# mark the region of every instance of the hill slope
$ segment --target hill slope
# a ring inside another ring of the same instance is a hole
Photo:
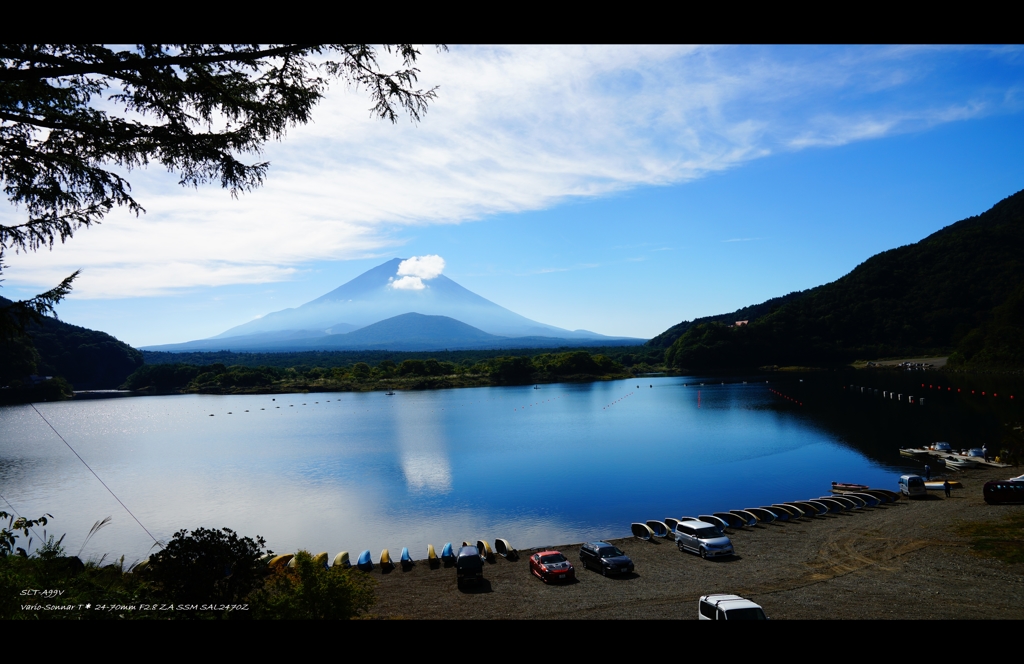
[[[143,364],[142,353],[107,333],[73,325],[51,318],[46,318],[39,324],[33,324],[28,327],[29,339],[39,355],[33,356],[30,346],[19,344],[5,344],[5,351],[17,353],[19,372],[34,361],[36,374],[62,376],[77,389],[114,389],[121,385],[128,376]],[[0,371],[1,378],[17,379],[25,376],[6,376],[7,371]],[[0,306],[10,305],[10,300],[0,298]],[[5,363],[13,362],[15,358],[5,357]]]
[[[748,326],[727,328],[715,322],[694,323],[675,339],[665,355],[670,365],[692,369],[828,363],[909,354],[951,352],[973,330],[989,323],[996,307],[1001,306],[1024,281],[1024,191],[1002,200],[983,214],[959,221],[916,243],[874,255],[841,279],[796,295],[776,310],[751,321]]]

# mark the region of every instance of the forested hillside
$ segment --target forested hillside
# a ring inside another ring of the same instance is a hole
[[[688,369],[741,368],[771,365],[820,365],[909,354],[948,353],[967,343],[952,360],[964,367],[970,361],[995,364],[1021,357],[1019,313],[1020,304],[1011,297],[1024,282],[1024,192],[1017,192],[980,215],[952,224],[919,242],[878,254],[835,282],[777,300],[791,299],[774,310],[752,318],[746,327],[730,327],[740,312],[689,324],[665,352],[667,365]]]
[[[41,323],[28,325],[28,339],[3,342],[0,351],[0,385],[7,385],[25,378],[30,374],[60,376],[73,385],[75,389],[115,389],[133,372],[144,364],[141,352],[105,333],[69,324],[50,318],[44,318]],[[0,298],[0,307],[11,305],[11,300]]]

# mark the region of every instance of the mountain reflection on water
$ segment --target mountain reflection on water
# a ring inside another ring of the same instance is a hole
[[[628,536],[630,522],[709,513],[824,495],[834,480],[894,488],[899,474],[914,465],[898,456],[899,438],[842,429],[843,414],[814,414],[776,396],[762,378],[718,380],[691,376],[645,378],[623,381],[412,392],[210,396],[188,395],[37,404],[39,409],[157,538],[168,540],[178,529],[227,526],[246,536],[263,535],[273,551],[370,551],[408,546],[416,558],[425,557],[427,544],[504,537],[518,548]],[[146,557],[153,543],[29,406],[0,408],[0,485],[3,496],[24,516],[54,515],[48,532],[67,533],[65,544],[75,554],[93,522],[112,514],[114,522],[90,541],[83,556],[124,555],[128,561]]]

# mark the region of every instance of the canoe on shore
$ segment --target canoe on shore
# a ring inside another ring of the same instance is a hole
[[[823,496],[818,499],[824,501],[831,501],[840,504],[844,510],[850,510],[859,508],[859,505],[852,500],[846,497],[834,496]]]
[[[364,550],[359,556],[357,560],[357,567],[361,570],[369,572],[373,570],[373,565],[370,550]]]
[[[649,520],[645,523],[651,530],[655,536],[664,538],[668,537],[670,530],[667,525],[667,524],[661,521],[653,520]]]
[[[819,514],[819,510],[809,503],[798,501],[793,502],[788,502],[783,504],[799,511],[800,511],[803,516],[809,518],[817,517]]]
[[[928,490],[944,490],[944,481],[926,481],[925,485]],[[953,480],[949,482],[951,489],[962,489],[964,485],[959,481]]]
[[[759,520],[755,515],[743,510],[730,510],[731,513],[743,520],[745,525],[749,527],[755,527]]]
[[[633,523],[631,526],[631,531],[635,538],[647,541],[651,540],[655,537],[654,533],[646,523]]]
[[[413,565],[413,561],[409,552],[408,547],[403,547],[401,553],[400,557],[400,561],[403,567],[407,569],[409,567]]]
[[[441,557],[441,561],[450,563],[455,561],[456,557],[453,550],[453,546],[451,542],[447,542],[442,549]]]
[[[476,544],[481,556],[485,558],[487,561],[492,562],[494,561],[494,553],[492,548],[489,543],[485,540],[478,540]]]
[[[727,527],[728,527],[728,523],[722,519],[713,515],[701,515],[697,518],[702,521],[709,524],[713,525],[720,530],[724,532]]]
[[[758,509],[764,510],[774,515],[776,521],[786,522],[789,521],[791,514],[786,510],[781,510],[775,507],[762,506]]]
[[[856,495],[856,494],[850,493],[835,497],[840,498],[849,501],[853,503],[856,509],[859,509],[866,506],[865,500]]]
[[[767,523],[772,523],[776,520],[776,516],[772,511],[761,508],[753,507],[751,508],[745,508],[744,511],[754,515],[760,522]]]
[[[833,508],[818,501],[814,500],[810,500],[801,502],[808,505],[812,507],[817,513],[820,516],[827,514],[833,511]]]
[[[771,509],[776,512],[781,511],[785,512],[788,516],[788,520],[795,520],[801,518],[803,515],[803,511],[796,507],[780,504],[772,504]]]
[[[494,546],[496,553],[507,559],[513,559],[517,557],[517,552],[507,540],[502,538],[496,538]]]
[[[846,506],[834,500],[816,498],[811,500],[826,507],[830,513],[839,513],[846,510]]]
[[[738,516],[729,512],[713,513],[713,515],[726,523],[732,528],[743,528],[745,525],[745,521]]]
[[[272,569],[287,566],[289,562],[294,558],[294,554],[282,554],[272,558],[268,563],[268,567]]]
[[[336,555],[333,562],[333,566],[337,567],[339,566],[342,568],[347,568],[351,567],[350,556],[348,551],[342,551]]]
[[[863,501],[867,507],[875,507],[879,505],[881,501],[878,497],[865,493],[851,493],[850,496],[854,496],[858,498]]]

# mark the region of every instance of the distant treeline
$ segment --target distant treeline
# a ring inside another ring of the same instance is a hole
[[[410,358],[409,355],[426,355],[421,353],[403,353],[405,360],[382,359],[372,363],[361,360],[369,353],[337,352],[333,353],[255,354],[213,353],[197,355],[263,355],[276,365],[214,362],[206,364],[176,363],[147,364],[129,376],[123,387],[130,390],[205,392],[238,391],[329,390],[413,389],[498,384],[512,384],[627,377],[636,372],[636,367],[649,365],[633,363],[633,372],[620,362],[604,354],[574,350],[561,353],[540,353],[530,356],[494,356],[477,359],[465,356],[458,362],[436,357]],[[280,355],[311,362],[281,367],[288,359]],[[485,351],[457,351],[466,354],[485,354]],[[253,357],[246,357],[251,362],[258,360]]]
[[[146,365],[169,364],[205,365],[218,364],[229,366],[293,368],[323,368],[348,367],[361,362],[374,367],[387,360],[398,365],[407,360],[435,360],[465,367],[503,356],[537,357],[543,355],[547,356],[581,351],[593,355],[603,355],[630,369],[635,366],[656,368],[662,366],[664,359],[664,350],[640,346],[609,346],[605,347],[565,347],[561,348],[468,350],[446,351],[316,351],[294,352],[233,352],[229,351],[172,353],[168,352],[141,351]]]

